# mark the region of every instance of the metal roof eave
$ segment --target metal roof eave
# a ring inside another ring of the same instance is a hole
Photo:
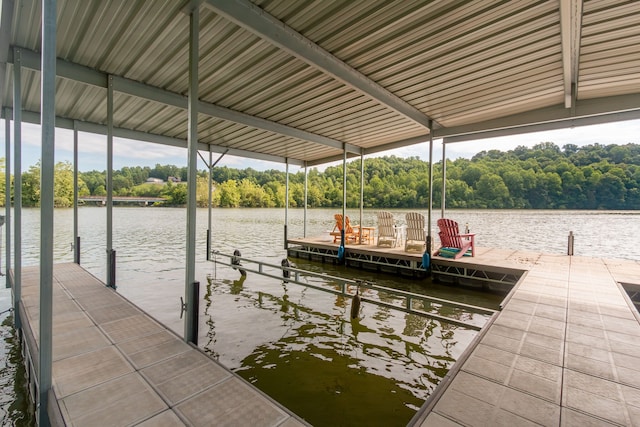
[[[278,163],[288,163],[296,166],[303,167],[305,163],[301,160],[266,154],[250,151],[221,146],[213,144],[198,143],[198,151],[210,151],[216,153],[224,153],[234,156]],[[115,137],[182,148],[187,148],[187,141],[182,139],[123,128],[114,127],[113,131]],[[77,120],[61,117],[56,117],[55,126],[62,129],[75,130],[102,135],[107,135],[107,126],[101,124]],[[39,125],[40,123],[40,114],[37,112],[23,110],[22,115],[22,122]],[[11,108],[3,108],[0,117],[11,120],[13,111]]]
[[[563,123],[564,127],[603,123],[607,120],[612,121],[621,121],[640,117],[640,94],[628,94],[607,97],[588,99],[576,101],[574,108],[566,108],[562,104],[477,123],[452,127],[438,130],[433,137],[440,138],[447,138],[448,142],[463,141],[486,138],[490,132],[499,132],[503,135],[508,135],[522,133],[524,128],[530,129],[535,126],[537,131],[559,129]],[[531,132],[527,130],[523,132]]]

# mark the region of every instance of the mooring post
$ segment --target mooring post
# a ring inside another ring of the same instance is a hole
[[[192,336],[190,338],[190,342],[197,346],[198,344],[198,337],[199,315],[199,306],[200,284],[199,280],[192,283],[191,292],[191,303],[193,304],[193,308],[189,314],[192,318],[188,319],[191,323]]]
[[[570,231],[569,233],[568,240],[568,244],[567,255],[569,256],[573,256],[574,254],[574,236],[573,231]]]

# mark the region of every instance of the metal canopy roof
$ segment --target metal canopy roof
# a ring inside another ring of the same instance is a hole
[[[640,117],[640,2],[619,0],[464,1],[460,0],[418,1],[346,0],[202,0],[200,17],[199,104],[198,137],[206,150],[262,159],[312,165],[340,159],[345,148],[350,155],[366,154],[426,141],[430,132],[449,141],[482,137],[478,132],[509,133],[552,128]],[[105,133],[107,112],[107,81],[111,77],[115,93],[114,135],[186,147],[187,132],[188,50],[189,26],[188,1],[164,0],[58,0],[56,126]],[[21,59],[24,121],[39,122],[41,5],[38,0],[2,0],[0,39],[0,97],[3,114],[11,114],[14,61]]]

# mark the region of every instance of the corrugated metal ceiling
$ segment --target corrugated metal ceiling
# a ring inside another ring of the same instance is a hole
[[[198,126],[199,139],[217,151],[228,149],[250,156],[317,163],[341,157],[344,142],[352,153],[366,153],[426,140],[429,136],[428,119],[434,119],[433,136],[448,136],[534,124],[608,114],[607,120],[619,120],[618,112],[640,112],[640,2],[617,0],[464,1],[458,0],[422,1],[319,0],[313,1],[265,0],[203,0],[200,9],[199,98],[207,108],[201,110]],[[114,127],[149,140],[172,138],[178,143],[187,138],[188,43],[189,17],[184,12],[187,3],[170,0],[58,0],[58,76],[56,114],[61,118],[105,125],[107,76],[129,79],[116,88]],[[0,40],[2,106],[12,108],[12,74],[16,51],[22,55],[23,108],[29,112],[39,112],[40,1],[14,0],[9,40]],[[280,43],[284,35],[300,44]],[[11,1],[4,0],[3,11],[11,10]],[[572,33],[580,38],[571,42]]]

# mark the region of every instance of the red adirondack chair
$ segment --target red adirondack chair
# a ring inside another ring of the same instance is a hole
[[[474,233],[460,234],[458,223],[450,219],[440,218],[437,222],[440,231],[439,234],[442,248],[454,248],[460,250],[454,255],[454,259],[457,259],[461,257],[471,248],[471,256],[475,255],[474,239],[475,235]]]

